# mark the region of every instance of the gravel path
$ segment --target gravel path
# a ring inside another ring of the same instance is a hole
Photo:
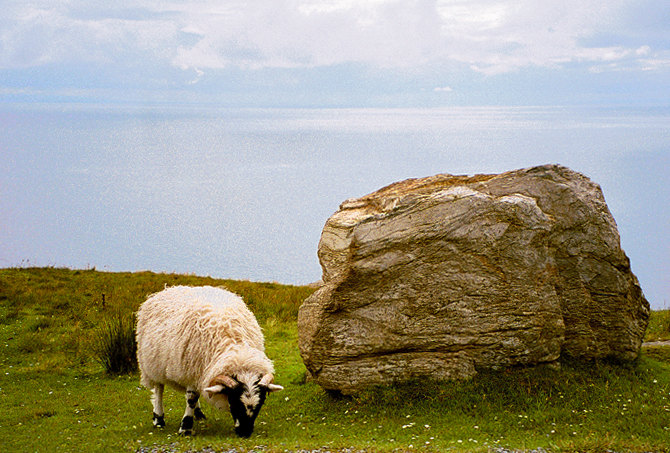
[[[366,450],[351,448],[346,448],[335,450],[325,447],[317,449],[283,450],[283,453],[372,453]],[[142,447],[136,450],[136,453],[176,453],[182,451],[178,449],[178,444],[174,443],[170,445],[146,447]],[[508,449],[499,447],[488,450],[493,453],[551,453],[551,451],[540,448],[529,450],[524,450]],[[208,447],[198,450],[185,450],[184,453],[243,453],[235,448],[218,450]],[[259,446],[248,450],[244,450],[244,453],[265,453],[267,450],[267,446]],[[405,450],[401,449],[397,449],[393,452],[400,453],[415,453],[422,450],[418,449]],[[617,452],[605,449],[604,453],[617,453]]]
[[[346,448],[337,450],[333,450],[326,447],[307,450],[306,449],[296,450],[283,450],[284,453],[371,453],[366,450],[360,450],[353,448]],[[175,453],[180,451],[176,449],[178,444],[174,444],[166,446],[143,447],[135,451],[137,453]],[[550,451],[540,448],[529,450],[520,450],[501,448],[490,449],[491,453],[550,453]],[[209,447],[199,450],[188,450],[184,453],[243,453],[235,449],[216,450]],[[266,452],[266,447],[260,446],[250,450],[245,451],[245,453],[262,453]],[[398,449],[394,452],[401,453],[415,453],[420,450],[413,449],[407,450]],[[607,449],[606,453],[617,453]]]
[[[670,346],[670,340],[666,340],[664,341],[660,341],[646,342],[641,345],[644,347],[653,347],[666,346]]]
[[[282,450],[286,453],[366,453],[366,450],[359,450],[352,448],[347,448],[336,450],[334,450],[324,447],[319,449],[301,450]],[[182,451],[177,448],[179,444],[175,443],[169,445],[142,447],[134,451],[137,453],[174,453]],[[235,448],[217,450],[210,447],[206,447],[200,450],[185,450],[184,453],[243,453]],[[252,448],[251,450],[244,450],[244,453],[264,453],[267,451],[267,447],[261,446]]]

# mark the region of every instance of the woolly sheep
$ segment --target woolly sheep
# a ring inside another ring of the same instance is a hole
[[[197,287],[174,286],[149,296],[137,311],[137,353],[142,385],[152,390],[153,425],[164,428],[163,391],[166,384],[186,394],[186,409],[179,428],[179,434],[192,435],[194,419],[205,419],[198,398],[202,395],[208,403],[221,410],[229,409],[234,419],[236,435],[248,438],[253,432],[255,420],[269,392],[279,391],[284,388],[273,383],[273,365],[264,352],[264,338],[256,319],[239,296],[223,289],[209,286]]]

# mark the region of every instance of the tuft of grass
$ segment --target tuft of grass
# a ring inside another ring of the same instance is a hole
[[[38,332],[44,329],[49,328],[52,324],[52,319],[45,316],[38,316],[29,322],[28,329],[33,332]]]
[[[670,346],[664,345],[663,346],[659,345],[660,346],[646,346],[642,348],[644,356],[651,358],[657,361],[667,363],[665,364],[670,364]]]
[[[104,321],[98,332],[95,351],[96,357],[99,362],[108,374],[126,374],[135,372],[138,368],[137,360],[136,356],[137,352],[137,348],[135,332],[135,322],[134,315],[116,313],[111,319]]]
[[[31,331],[23,335],[19,338],[18,343],[18,349],[20,352],[27,353],[43,352],[48,346],[47,342],[44,335],[41,332]]]

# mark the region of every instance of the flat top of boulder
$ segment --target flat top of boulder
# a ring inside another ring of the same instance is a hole
[[[545,179],[572,185],[584,185],[590,189],[600,191],[600,187],[584,175],[564,166],[556,164],[545,165],[509,171],[498,174],[456,175],[444,173],[422,178],[412,178],[393,183],[364,196],[347,199],[339,207],[339,212],[353,210],[370,215],[387,212],[400,206],[414,203],[417,199],[429,196],[449,188],[464,187],[470,187],[477,190],[487,187],[494,191],[507,190],[500,186],[494,190],[494,186],[504,185],[509,181],[523,179],[523,184],[528,184],[526,177]]]
[[[412,178],[393,183],[367,195],[357,198],[353,198],[346,200],[340,205],[340,209],[358,209],[364,207],[380,208],[379,201],[384,199],[395,198],[409,194],[421,195],[425,195],[454,186],[458,186],[487,181],[499,175],[491,174],[463,175],[454,175],[445,173],[423,178]]]

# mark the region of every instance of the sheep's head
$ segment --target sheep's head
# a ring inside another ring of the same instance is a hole
[[[269,374],[263,375],[248,372],[231,376],[223,375],[217,376],[205,390],[210,398],[215,395],[221,394],[226,396],[235,425],[235,433],[241,437],[250,437],[253,431],[255,421],[264,403],[268,393],[283,390],[283,387],[273,383],[273,376]]]

